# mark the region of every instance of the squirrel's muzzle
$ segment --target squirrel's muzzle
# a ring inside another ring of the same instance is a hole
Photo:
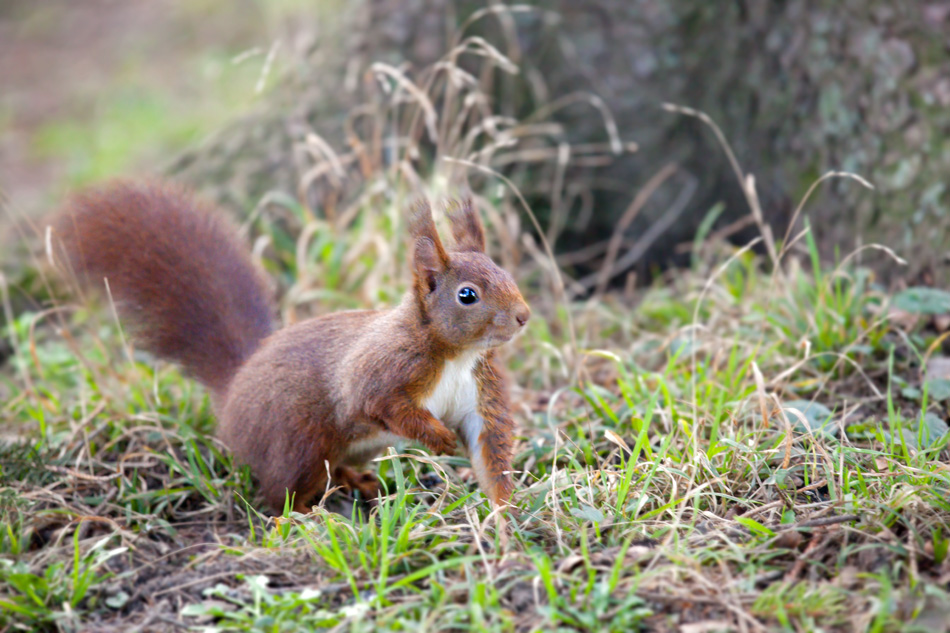
[[[526,304],[524,304],[514,312],[514,316],[515,320],[521,327],[525,326],[530,317],[530,310]]]

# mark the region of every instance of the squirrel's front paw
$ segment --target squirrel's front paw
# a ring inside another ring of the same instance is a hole
[[[442,424],[436,426],[432,426],[424,443],[432,452],[438,455],[445,454],[452,454],[455,452],[457,440],[455,434]]]

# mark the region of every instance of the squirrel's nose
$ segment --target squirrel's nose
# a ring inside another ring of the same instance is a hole
[[[526,324],[530,317],[530,309],[525,305],[518,309],[518,310],[515,314],[515,318],[519,325],[523,327]]]

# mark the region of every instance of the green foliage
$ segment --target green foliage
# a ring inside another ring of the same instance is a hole
[[[0,624],[15,625],[18,629],[25,626],[36,627],[46,627],[55,624],[72,628],[81,621],[82,612],[97,609],[99,602],[97,592],[101,584],[111,576],[107,573],[100,573],[99,568],[108,560],[125,552],[128,548],[122,547],[105,550],[112,537],[106,537],[99,540],[83,553],[80,547],[78,528],[73,534],[73,557],[70,565],[65,561],[54,561],[40,573],[33,572],[27,564],[0,558],[0,585],[8,587],[9,592],[0,596]]]
[[[352,607],[341,609],[336,613],[320,605],[327,601],[320,589],[306,589],[301,592],[278,592],[267,590],[269,579],[265,576],[252,576],[244,579],[248,596],[237,596],[231,587],[220,584],[204,592],[206,596],[217,600],[189,605],[183,609],[181,615],[187,618],[201,616],[215,618],[216,624],[203,630],[214,631],[238,631],[273,632],[309,631],[335,626],[359,613],[361,609]]]
[[[717,282],[684,275],[680,287],[652,289],[632,314],[599,305],[595,321],[572,306],[575,318],[599,329],[600,348],[583,351],[587,377],[578,387],[553,389],[546,405],[521,419],[524,437],[515,459],[518,507],[502,532],[472,481],[461,478],[464,458],[385,457],[377,466],[386,492],[378,501],[339,513],[324,504],[305,517],[288,510],[274,519],[257,511],[252,481],[213,438],[213,420],[205,394],[177,372],[125,351],[113,324],[91,327],[91,313],[77,314],[78,329],[99,335],[64,350],[56,336],[42,335],[15,368],[48,389],[5,406],[13,419],[34,424],[37,442],[8,450],[5,485],[35,491],[49,488],[72,506],[7,497],[0,557],[12,593],[4,599],[6,621],[20,628],[66,626],[70,618],[136,610],[135,573],[113,578],[103,571],[104,547],[71,549],[69,557],[36,558],[31,550],[41,544],[40,518],[94,512],[148,539],[186,539],[189,523],[234,519],[218,547],[234,569],[186,598],[185,622],[210,630],[289,631],[342,626],[354,630],[404,630],[425,621],[442,628],[506,631],[521,627],[600,631],[650,630],[680,604],[663,588],[683,586],[682,569],[691,568],[709,586],[724,582],[721,569],[748,595],[748,616],[791,629],[839,623],[854,609],[887,595],[919,599],[895,587],[932,585],[911,567],[912,551],[894,547],[880,554],[892,563],[844,593],[826,590],[835,576],[863,563],[881,528],[915,535],[917,552],[927,549],[934,562],[947,560],[950,475],[940,462],[950,441],[936,385],[923,383],[915,399],[900,399],[910,386],[908,366],[921,352],[883,353],[894,329],[867,317],[887,301],[854,271],[801,270],[775,278],[760,272],[761,259],[740,257],[727,264]],[[518,342],[518,383],[530,385],[554,384],[569,362],[559,350],[569,343],[562,329],[541,319]],[[341,262],[329,227],[315,226],[300,258],[285,260],[295,275],[317,274],[344,290],[357,279]],[[849,524],[849,546],[821,549],[797,582],[760,583],[762,578],[785,578],[807,541],[827,537],[807,525],[813,511]],[[864,352],[864,373],[842,372],[792,342],[826,332],[825,345],[842,353],[884,331],[877,352]],[[880,407],[855,420],[847,389],[877,371]],[[872,611],[885,629],[897,620],[891,608]],[[775,339],[777,318],[797,315],[788,332]],[[16,322],[16,340],[29,340],[30,316]],[[257,568],[250,562],[266,555],[287,563],[277,567]],[[812,302],[807,310],[781,301],[790,295]],[[386,232],[386,222],[363,218],[364,228]],[[278,258],[299,243],[286,239]]]
[[[888,330],[886,320],[874,318],[884,303],[882,295],[872,287],[870,270],[838,267],[828,272],[822,265],[815,240],[806,220],[806,239],[812,269],[810,273],[800,268],[794,268],[786,291],[777,299],[753,308],[767,321],[772,324],[781,340],[785,341],[788,351],[794,353],[793,348],[803,346],[820,369],[824,371],[834,368],[847,372],[853,370],[853,363],[882,350],[884,338]]]
[[[761,258],[748,253],[682,276],[670,287],[650,289],[635,310],[612,304],[568,307],[583,340],[597,341],[598,348],[572,351],[562,320],[534,319],[511,359],[519,383],[547,396],[543,406],[518,411],[523,437],[515,459],[517,506],[503,531],[465,471],[466,459],[386,456],[377,466],[386,493],[372,504],[340,507],[331,499],[306,516],[289,511],[272,518],[258,511],[252,480],[213,438],[213,420],[206,395],[178,372],[125,349],[114,323],[94,324],[95,311],[76,313],[77,344],[67,347],[51,332],[31,333],[34,316],[24,315],[13,325],[20,352],[11,385],[24,377],[44,388],[5,405],[9,419],[31,426],[35,442],[5,449],[6,500],[0,557],[15,589],[4,616],[15,627],[58,626],[79,614],[137,613],[136,573],[109,579],[95,553],[43,558],[42,521],[95,513],[146,540],[189,539],[191,524],[228,526],[215,545],[230,569],[185,597],[187,625],[211,630],[288,631],[340,626],[353,630],[405,630],[426,621],[434,627],[498,631],[552,629],[600,631],[648,630],[679,612],[680,602],[666,591],[703,592],[681,575],[690,568],[702,585],[742,588],[747,617],[790,629],[835,625],[874,600],[920,599],[897,587],[934,585],[913,566],[947,559],[950,476],[942,464],[950,441],[939,382],[917,382],[914,366],[928,342],[875,317],[888,301],[861,269],[823,269],[814,249],[812,265],[766,275]],[[290,223],[269,228],[274,257],[295,281],[285,306],[294,308],[315,295],[334,308],[378,300],[398,275],[387,263],[353,258],[354,233],[336,231],[288,202]],[[839,532],[818,532],[807,523],[814,517],[845,522],[850,540],[839,548],[819,546],[795,581],[762,581],[788,576],[808,543]],[[890,564],[856,580],[850,593],[825,590],[837,575],[867,564],[869,547]],[[388,212],[367,206],[355,221],[362,231],[399,243]],[[880,531],[913,535],[914,548],[879,545]],[[897,621],[894,608],[880,608],[868,615],[887,629]],[[867,399],[858,417],[852,404],[855,385],[880,397]],[[576,387],[566,380],[574,352],[584,368]],[[860,372],[824,358],[861,358]],[[306,239],[292,239],[294,221],[306,227]],[[263,556],[280,563],[261,569],[252,563]],[[13,490],[32,490],[31,499],[18,499]]]
[[[807,627],[826,626],[836,622],[840,627],[848,621],[848,607],[845,591],[829,583],[822,583],[819,587],[804,583],[795,584],[780,582],[770,586],[757,597],[752,611],[762,617],[775,618],[785,630],[794,630],[796,623]]]

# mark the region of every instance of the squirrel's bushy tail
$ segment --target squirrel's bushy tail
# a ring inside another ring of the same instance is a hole
[[[221,396],[238,368],[272,330],[273,311],[267,287],[228,218],[212,205],[197,199],[184,189],[170,184],[119,182],[74,196],[53,226],[54,243],[62,243],[67,268],[84,284],[104,288],[104,278],[121,314],[131,327],[134,339],[157,356],[178,362],[188,372]]]

